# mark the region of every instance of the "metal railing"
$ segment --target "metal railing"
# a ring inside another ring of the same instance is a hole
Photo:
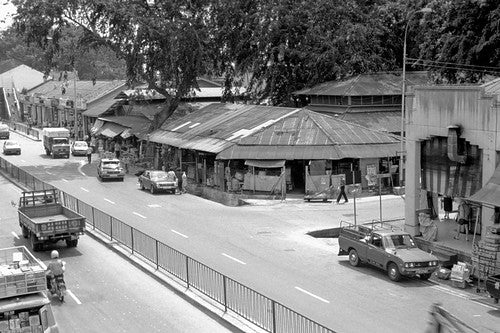
[[[40,140],[42,130],[37,128],[31,127],[23,123],[14,122],[10,122],[9,125],[10,128],[16,131],[32,137],[36,139],[36,140]]]
[[[88,224],[92,229],[99,231],[114,241],[122,245],[163,271],[168,273],[185,283],[187,287],[195,289],[224,307],[225,311],[229,310],[264,330],[273,333],[333,333],[334,331],[304,316],[282,304],[240,283],[158,240],[90,205],[69,194],[57,189],[63,205],[85,216]],[[55,188],[0,157],[0,168],[23,184],[35,190]]]

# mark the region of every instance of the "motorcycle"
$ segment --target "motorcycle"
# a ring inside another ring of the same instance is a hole
[[[64,302],[65,292],[66,294],[66,288],[64,279],[62,275],[56,275],[58,276],[53,276],[52,275],[50,284],[51,284],[50,292],[52,296],[57,295],[58,298],[60,302]]]

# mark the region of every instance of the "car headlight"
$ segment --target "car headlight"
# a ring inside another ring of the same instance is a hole
[[[405,263],[405,267],[407,268],[411,268],[415,267],[415,263],[411,262],[412,263]]]

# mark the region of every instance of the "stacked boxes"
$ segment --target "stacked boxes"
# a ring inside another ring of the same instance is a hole
[[[461,262],[456,263],[458,264],[454,264],[452,269],[450,279],[451,277],[452,285],[455,287],[462,288],[462,289],[466,287],[470,277],[470,272],[469,265],[466,265],[468,264]]]
[[[6,266],[0,266],[0,298],[17,296],[46,290],[46,280],[45,271],[38,265],[36,266],[31,266],[29,270],[22,271],[21,269],[13,268]]]
[[[40,321],[40,316],[37,314],[31,314],[27,311],[24,311],[12,314],[10,313],[5,313],[2,315],[0,315],[0,333],[43,333],[43,328]]]

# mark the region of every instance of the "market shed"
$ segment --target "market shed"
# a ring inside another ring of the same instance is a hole
[[[397,164],[390,162],[395,162],[400,143],[397,137],[389,134],[369,129],[365,127],[347,122],[331,116],[320,114],[306,109],[302,109],[241,139],[235,144],[224,150],[217,155],[217,160],[229,161],[242,160],[248,165],[256,166],[259,162],[264,165],[268,161],[284,161],[286,186],[288,190],[303,189],[305,193],[323,191],[337,187],[341,179],[345,180],[347,184],[359,184],[368,185],[366,174],[395,173]],[[267,170],[249,170],[243,177],[243,189],[258,191],[269,191],[272,181]],[[282,174],[270,173],[282,178]],[[323,193],[329,198],[328,193]]]
[[[216,155],[245,137],[264,127],[268,126],[291,114],[296,113],[300,109],[268,106],[237,104],[213,103],[173,121],[168,119],[160,128],[149,135],[149,141],[159,145],[157,156],[161,163],[154,163],[159,167],[164,166],[168,168],[181,169],[187,173],[188,177],[206,185],[224,187],[224,165],[215,161]]]

